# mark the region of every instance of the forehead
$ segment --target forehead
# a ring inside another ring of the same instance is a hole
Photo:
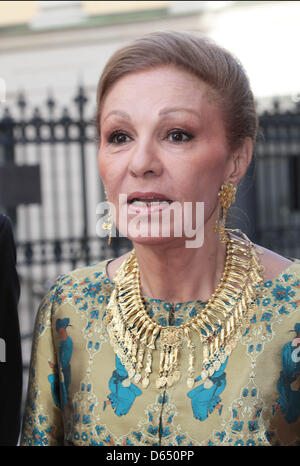
[[[177,68],[173,66],[166,66],[130,73],[124,76],[117,81],[107,93],[102,104],[102,112],[103,119],[114,108],[118,108],[123,107],[132,111],[137,110],[142,106],[146,105],[152,108],[160,108],[170,104],[178,106],[182,104],[197,108],[214,103],[211,98],[212,90],[210,86],[191,73]]]

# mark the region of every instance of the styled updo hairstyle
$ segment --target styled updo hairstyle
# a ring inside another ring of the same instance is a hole
[[[144,36],[123,47],[115,52],[106,64],[99,81],[97,91],[97,112],[96,116],[98,136],[100,137],[100,117],[105,96],[117,81],[128,74],[160,66],[173,65],[178,68],[191,73],[210,86],[212,95],[222,110],[229,150],[234,151],[240,147],[246,137],[250,137],[255,143],[258,123],[253,94],[250,87],[248,78],[240,62],[230,53],[210,40],[195,33],[171,31],[159,31]]]

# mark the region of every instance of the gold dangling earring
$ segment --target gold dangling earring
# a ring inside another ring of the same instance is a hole
[[[109,232],[108,241],[108,245],[112,244],[111,243],[111,235],[112,223],[109,221],[108,221],[103,223],[102,227],[104,230],[108,230]],[[111,215],[111,214],[109,214],[109,219],[110,221]]]
[[[111,243],[111,238],[112,222],[113,222],[112,218],[111,211],[109,211],[108,221],[107,221],[102,224],[102,228],[107,231],[109,231],[108,241],[108,245],[112,244]],[[106,198],[106,202],[108,202],[108,200],[107,195],[105,190]]]
[[[227,236],[225,231],[226,219],[229,207],[235,202],[236,187],[230,182],[226,184],[222,184],[221,188],[218,194],[219,200],[216,225],[214,229],[215,232],[219,232],[221,242],[226,244],[227,240]],[[220,207],[222,207],[222,214],[221,225],[219,225],[219,221]]]

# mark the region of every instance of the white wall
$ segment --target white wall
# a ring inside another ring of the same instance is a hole
[[[236,55],[242,62],[249,76],[254,93],[258,98],[282,95],[291,95],[300,93],[300,63],[299,56],[300,34],[300,1],[291,2],[287,1],[275,2],[244,2],[240,1],[224,9],[220,9],[209,14],[207,20],[210,27],[209,36]]]

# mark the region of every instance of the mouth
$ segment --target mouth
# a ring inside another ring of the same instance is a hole
[[[150,206],[161,205],[168,205],[173,201],[158,199],[155,198],[151,199],[144,199],[134,198],[132,201],[128,202],[128,204],[138,206],[144,206],[145,204],[149,207]]]
[[[166,205],[170,204],[174,201],[170,199],[165,195],[160,193],[140,193],[136,192],[129,195],[127,201],[128,204],[138,206],[145,206],[145,204],[148,206],[154,206],[159,204]]]
[[[128,210],[128,214],[148,214],[159,211],[163,210],[174,201],[170,199],[166,195],[159,193],[138,193],[136,192],[129,195],[127,200]]]

